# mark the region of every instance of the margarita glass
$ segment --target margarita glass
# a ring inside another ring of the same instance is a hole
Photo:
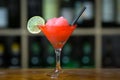
[[[60,57],[62,49],[64,45],[72,33],[76,27],[76,25],[70,25],[67,20],[63,17],[58,17],[60,18],[55,18],[49,19],[45,25],[39,25],[39,28],[43,33],[52,45],[54,47],[56,56],[56,67],[54,71],[51,73],[47,75],[49,75],[54,78],[55,77],[57,77],[61,72],[62,74],[62,71],[60,61]]]
[[[49,19],[45,24],[45,20],[41,17],[39,16],[35,16],[31,18],[30,18],[27,24],[27,28],[29,32],[33,34],[37,34],[41,32],[42,31],[43,33],[49,41],[54,48],[55,49],[56,59],[56,66],[54,71],[48,74],[50,76],[52,77],[50,78],[56,78],[60,75],[59,74],[63,72],[61,66],[60,61],[60,57],[62,49],[64,45],[72,33],[76,27],[76,25],[75,25],[77,21],[82,14],[86,8],[87,7],[83,7],[83,8],[71,24],[69,24],[67,20],[63,17]]]

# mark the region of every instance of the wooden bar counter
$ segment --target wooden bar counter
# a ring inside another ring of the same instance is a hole
[[[100,70],[90,69],[63,69],[63,73],[57,78],[53,79],[48,76],[47,75],[48,72],[53,71],[50,69],[0,69],[0,80],[120,80],[120,69],[104,69]]]

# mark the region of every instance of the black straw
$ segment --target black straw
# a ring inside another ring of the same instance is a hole
[[[78,15],[77,17],[76,15],[76,17],[72,23],[70,24],[73,25],[77,23],[75,22],[77,22],[79,18],[85,10],[86,8],[87,7],[83,7],[83,8]]]

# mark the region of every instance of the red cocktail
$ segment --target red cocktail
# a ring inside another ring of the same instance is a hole
[[[56,57],[56,66],[55,70],[51,75],[50,73],[51,77],[57,77],[58,75],[61,71],[60,60],[60,56],[62,48],[72,33],[76,27],[76,25],[70,25],[66,19],[62,17],[58,18],[55,18],[48,20],[46,24],[44,25],[40,25],[39,27],[42,32],[43,32],[46,37],[50,42],[54,48],[55,49]]]
[[[86,8],[85,6],[80,12],[79,14],[71,24],[71,26],[66,19],[64,17],[56,18],[49,19],[45,25],[45,21],[42,17],[38,16],[35,16],[29,19],[28,23],[27,24],[27,28],[30,33],[35,34],[40,33],[41,30],[52,45],[54,47],[56,56],[56,66],[55,71],[49,74],[52,78],[54,78],[58,77],[58,75],[62,72],[60,64],[60,57],[62,48],[72,33],[76,27],[76,25],[74,25],[82,14]]]
[[[55,49],[59,49],[62,48],[65,43],[75,28],[75,26],[71,26],[67,23],[63,22],[65,21],[63,17],[59,17],[61,18],[54,18],[48,21],[49,22],[45,24],[47,25],[41,26],[40,27],[40,28],[44,34],[53,46]],[[54,24],[54,20],[59,21],[59,19],[64,20],[61,22],[56,24],[55,22]],[[50,23],[51,20],[51,25]],[[52,22],[53,20],[53,24]]]

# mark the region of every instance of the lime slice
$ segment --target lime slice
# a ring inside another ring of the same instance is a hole
[[[45,20],[41,17],[39,16],[35,16],[29,19],[27,24],[27,28],[30,33],[35,34],[42,32],[41,31],[38,27],[38,25],[44,25],[45,24]]]

